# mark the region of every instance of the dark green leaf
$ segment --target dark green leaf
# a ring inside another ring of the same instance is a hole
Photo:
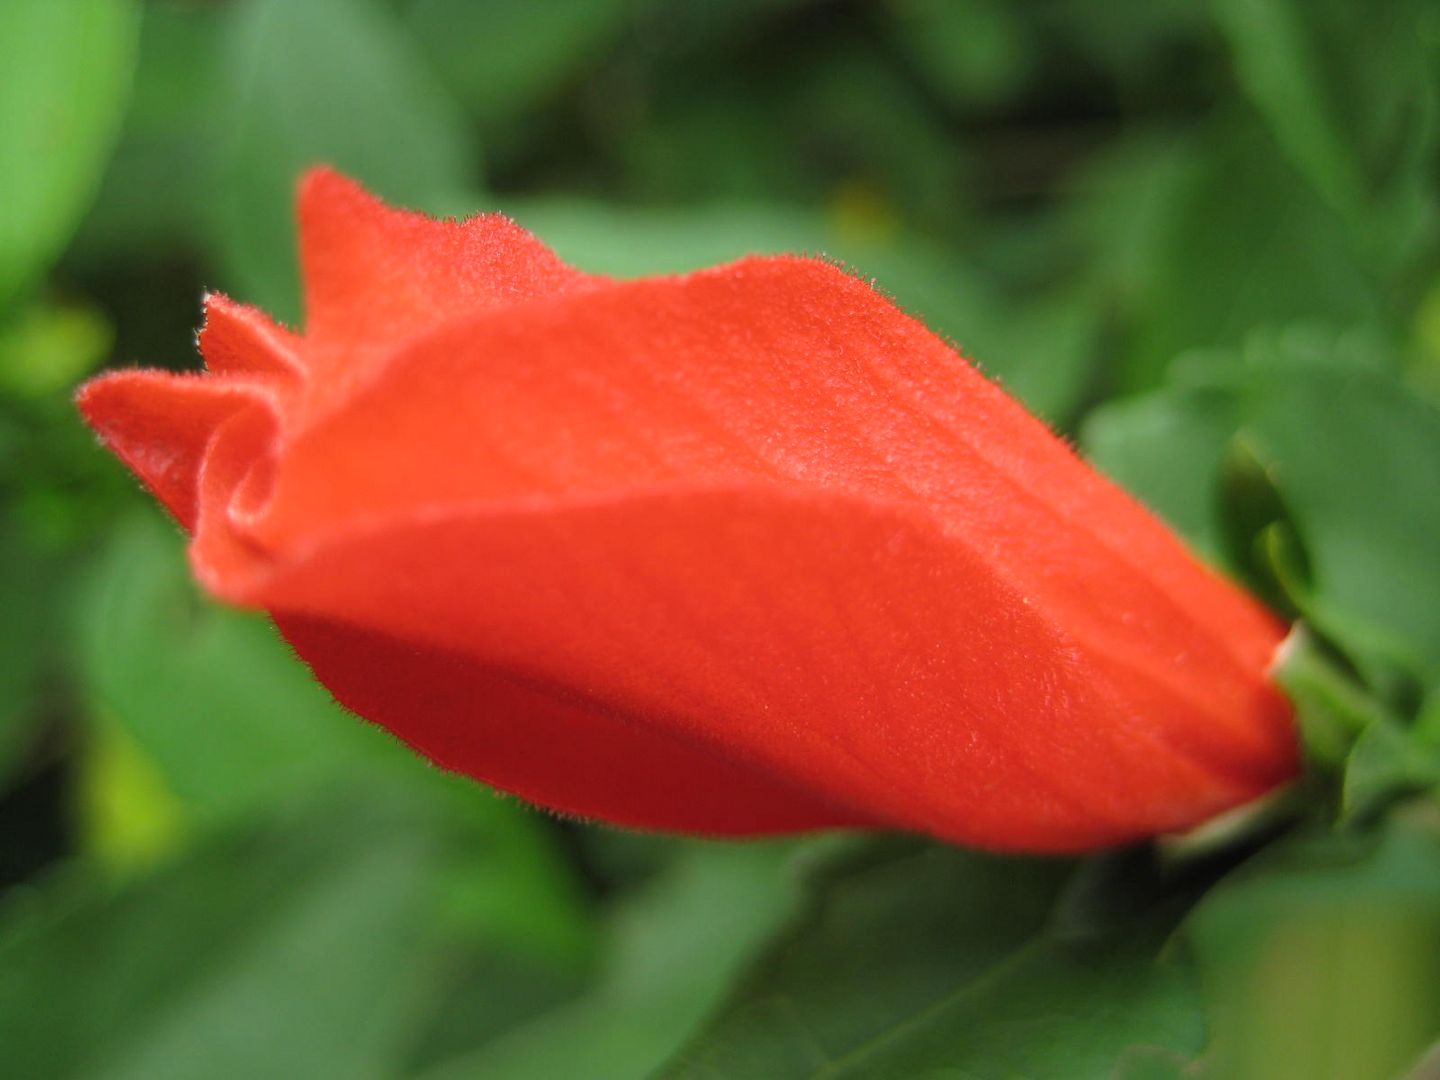
[[[584,1077],[588,1080],[625,1080],[653,1074],[717,1002],[753,950],[768,939],[796,907],[799,883],[790,868],[797,853],[795,844],[710,845],[690,846],[663,875],[622,905],[608,931],[609,953],[595,989],[573,1003],[504,1035],[485,1048],[440,1067],[425,1080],[451,1080],[479,1076],[492,1080],[551,1080],[558,1077]]]
[[[259,832],[220,838],[178,865],[116,892],[81,875],[55,880],[31,897],[21,893],[0,918],[0,1037],[7,1073],[19,1077],[249,1078],[275,1076],[355,1078],[391,1076],[418,1011],[437,990],[437,944],[428,912],[429,877],[440,853],[435,834],[412,815],[396,809],[374,788],[319,817],[289,817]]]
[[[1391,802],[1407,793],[1432,788],[1440,789],[1440,751],[1424,746],[1394,723],[1376,723],[1367,728],[1356,741],[1345,764],[1344,807],[1351,816],[1369,814],[1385,808]]]
[[[733,1002],[665,1076],[712,1080],[724,1078],[981,1077],[1021,1075],[1036,1078],[1108,1077],[1143,1045],[1192,1057],[1202,1045],[1199,1018],[1183,968],[1157,959],[1162,934],[1131,921],[1122,932],[1084,938],[1051,933],[1045,924],[1068,865],[1036,860],[1005,861],[943,848],[928,848],[842,874],[821,891],[810,914],[743,984]]]
[[[445,870],[442,911],[458,931],[524,942],[530,948],[565,956],[584,948],[586,928],[578,923],[574,885],[533,818],[513,802],[500,799],[476,783],[443,775],[377,728],[338,709],[263,617],[218,608],[198,597],[189,581],[179,538],[149,517],[133,521],[121,534],[96,573],[84,611],[84,672],[102,710],[156,767],[162,782],[178,797],[189,820],[207,826],[249,816],[278,797],[364,776],[411,786],[432,805],[438,817],[473,835],[477,848]]]
[[[1220,515],[1228,562],[1247,584],[1269,607],[1291,622],[1309,605],[1311,574],[1308,557],[1296,536],[1291,517],[1272,474],[1243,433],[1231,440],[1221,467]]]
[[[414,0],[406,15],[407,24],[452,88],[486,126],[536,104],[558,89],[587,58],[613,39],[625,28],[636,5],[632,0],[532,0],[519,4],[496,0]]]
[[[953,106],[988,105],[1014,95],[1028,78],[1038,58],[1032,27],[1017,9],[1001,0],[906,0],[891,5],[887,29],[928,83]]]
[[[1325,197],[1350,219],[1372,256],[1392,265],[1411,251],[1435,217],[1434,184],[1435,153],[1440,132],[1440,50],[1440,12],[1425,0],[1392,0],[1382,5],[1358,5],[1342,0],[1214,0],[1213,9],[1230,43],[1242,85],[1265,116],[1281,145]]]
[[[221,609],[201,600],[189,580],[181,538],[152,515],[132,519],[97,566],[81,609],[82,669],[98,706],[125,730],[156,763],[169,784],[196,817],[212,822],[241,814],[281,792],[375,765],[409,766],[409,753],[380,731],[340,711],[263,617]]]
[[[1223,529],[1216,512],[1220,497],[1220,464],[1238,423],[1238,409],[1232,392],[1226,387],[1178,387],[1171,390],[1107,404],[1091,413],[1082,430],[1082,444],[1093,463],[1170,523],[1203,555],[1217,559],[1223,549]]]
[[[4,786],[40,727],[41,674],[46,664],[52,614],[48,604],[62,565],[37,546],[24,529],[13,523],[0,524],[0,625],[0,789]]]
[[[1397,723],[1396,719],[1352,678],[1349,672],[1302,626],[1293,629],[1275,665],[1274,680],[1283,688],[1294,704],[1301,735],[1311,760],[1336,771],[1340,768],[1359,738],[1372,726],[1387,726]]]
[[[1127,390],[1158,386],[1173,358],[1188,349],[1218,346],[1237,347],[1255,326],[1321,319],[1346,325],[1374,320],[1381,306],[1378,282],[1357,259],[1352,239],[1342,219],[1297,175],[1264,135],[1238,124],[1220,130],[1202,155],[1191,159],[1190,169],[1160,221],[1151,264],[1135,312],[1136,344],[1122,377]]]
[[[1373,668],[1399,667],[1429,682],[1440,676],[1440,513],[1440,414],[1393,379],[1373,371],[1318,364],[1274,363],[1253,364],[1243,387],[1241,406],[1246,431],[1269,466],[1313,561],[1315,609],[1309,614],[1321,629],[1340,639]]]

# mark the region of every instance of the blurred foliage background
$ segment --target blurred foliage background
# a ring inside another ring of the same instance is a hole
[[[1440,7],[1429,0],[730,0],[175,0],[5,0],[0,5],[0,1072],[13,1077],[829,1078],[934,1076],[1368,1078],[1439,1074],[1440,953],[1440,215]],[[290,194],[301,167],[331,163],[392,201],[442,214],[502,208],[584,269],[626,275],[692,268],[754,251],[803,250],[842,260],[942,333],[1183,531],[1199,551],[1310,626],[1320,647],[1292,674],[1325,817],[1204,857],[1131,851],[1082,862],[998,859],[907,841],[829,837],[739,845],[631,835],[554,819],[440,774],[332,705],[262,619],[212,606],[190,587],[180,535],[78,423],[69,399],[76,381],[105,364],[192,368],[201,291],[212,288],[298,320]]]

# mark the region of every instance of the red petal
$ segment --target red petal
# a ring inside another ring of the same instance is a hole
[[[910,507],[985,555],[1022,596],[1120,663],[1211,705],[1213,725],[1241,732],[1251,721],[1231,712],[1231,702],[1249,693],[1277,645],[1282,631],[1254,603],[1201,567],[1171,534],[927,331],[864,285],[828,265],[795,258],[750,261],[684,278],[629,282],[462,322],[394,357],[377,382],[287,448],[272,509],[258,525],[258,535],[276,550],[362,522],[399,521],[451,507],[541,498],[557,504],[644,489],[762,484],[784,490],[827,492]]]
[[[199,512],[199,478],[214,432],[239,411],[257,405],[272,416],[276,407],[266,390],[254,384],[149,370],[133,370],[106,374],[85,384],[77,394],[77,404],[89,424],[113,452],[132,469],[187,530],[194,530]]]
[[[191,557],[204,584],[232,601],[267,607],[336,696],[441,762],[560,809],[640,825],[711,832],[769,831],[823,824],[891,824],[991,847],[1064,850],[1113,842],[1195,823],[1283,781],[1297,766],[1289,708],[1265,676],[1282,631],[1255,603],[1195,562],[1169,532],[943,344],[865,285],[822,263],[797,259],[751,260],[688,277],[615,284],[577,274],[503,218],[448,224],[388,210],[339,177],[321,172],[306,180],[301,211],[310,325],[302,344],[238,305],[216,303],[202,344],[218,376],[204,381],[144,372],[105,377],[82,390],[81,405],[99,432],[196,534]],[[289,405],[298,345],[305,364],[306,405]]]
[[[715,833],[748,833],[826,824],[890,824],[991,847],[1064,850],[1114,842],[1191,823],[1266,789],[1286,773],[1290,732],[1282,701],[1256,687],[1235,725],[1217,726],[1203,704],[1134,688],[1015,592],[979,552],[907,512],[830,497],[759,492],[713,492],[635,497],[589,505],[502,513],[457,511],[336,539],[292,558],[267,579],[213,582],[234,599],[271,608],[297,648],[342,702],[391,729],[438,762],[565,811],[635,825]]]
[[[468,312],[559,294],[596,283],[600,280],[567,267],[544,245],[519,226],[498,214],[478,215],[462,222],[443,221],[386,207],[353,182],[327,169],[314,169],[305,176],[300,187],[298,211],[306,309],[306,338],[321,347],[338,342],[367,348],[408,338]]]

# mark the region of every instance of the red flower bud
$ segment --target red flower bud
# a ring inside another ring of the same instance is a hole
[[[302,337],[221,296],[210,296],[200,343],[207,375],[122,371],[92,380],[78,395],[86,419],[191,533],[194,573],[215,597],[266,611],[337,699],[439,763],[558,810],[637,826],[720,834],[753,834],[833,825],[905,828],[995,849],[1076,850],[1189,826],[1271,789],[1297,767],[1289,707],[1265,676],[1283,631],[1261,608],[1189,556],[1175,537],[926,329],[864,283],[822,260],[758,257],[684,276],[616,282],[571,270],[524,230],[495,215],[448,223],[385,208],[342,177],[320,170],[304,181],[299,208],[307,319]]]

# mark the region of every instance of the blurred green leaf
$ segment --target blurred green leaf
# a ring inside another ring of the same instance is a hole
[[[134,482],[103,455],[97,454],[95,436],[83,423],[67,390],[10,401],[0,397],[0,429],[0,487],[14,521],[29,532],[35,545],[56,555],[75,552],[111,527],[119,509],[134,506]],[[53,595],[56,616],[67,600]],[[65,587],[75,575],[73,565],[64,574]]]
[[[1397,0],[1381,5],[1358,5],[1342,0],[1213,0],[1212,8],[1231,45],[1240,82],[1266,118],[1287,153],[1334,206],[1349,217],[1371,256],[1388,265],[1404,259],[1434,226],[1436,150],[1440,143],[1440,12],[1426,0]]]
[[[1192,915],[1187,928],[1215,1015],[1216,1037],[1204,1076],[1222,1080],[1342,1080],[1394,1076],[1440,1034],[1440,819],[1432,802],[1378,835],[1341,837],[1317,835],[1299,837],[1262,854],[1214,890]]]
[[[1033,24],[1017,8],[1000,0],[897,0],[888,5],[887,31],[929,84],[954,106],[989,105],[1014,95],[1030,75],[1038,58]]]
[[[1312,574],[1308,555],[1296,534],[1294,522],[1267,462],[1263,461],[1244,432],[1231,439],[1221,464],[1219,513],[1227,561],[1247,587],[1283,619],[1291,622],[1311,606]]]
[[[1155,267],[1166,255],[1167,233],[1188,196],[1204,150],[1203,141],[1191,134],[1164,129],[1131,134],[1105,145],[1071,170],[1064,183],[1065,200],[1057,214],[1089,255],[1089,270],[1101,299],[1130,319],[1148,295]]]
[[[95,191],[121,121],[134,58],[138,10],[129,0],[75,0],[61,5],[48,0],[9,0],[0,7],[0,41],[4,41],[5,61],[0,67],[0,311],[58,256]]]
[[[713,52],[728,46],[746,47],[774,32],[780,20],[806,8],[818,6],[824,0],[736,0],[718,5],[708,0],[642,0],[639,4],[641,26],[639,30],[651,48],[657,51],[684,52]]]
[[[1432,788],[1440,792],[1440,746],[1432,742],[1422,720],[1412,728],[1361,685],[1346,664],[1341,663],[1302,623],[1293,628],[1275,663],[1274,678],[1294,702],[1296,718],[1309,760],[1320,766],[1329,781],[1324,789],[1333,801],[1333,817],[1342,824],[1369,821],[1398,800]]]
[[[790,869],[798,849],[795,843],[709,844],[691,845],[659,876],[616,911],[607,935],[608,955],[594,989],[573,1003],[507,1033],[486,1047],[426,1073],[426,1080],[451,1080],[482,1076],[489,1080],[550,1080],[557,1077],[584,1077],[588,1080],[625,1080],[653,1074],[720,999],[754,949],[765,942],[796,908],[800,882]]]
[[[968,217],[967,146],[947,129],[942,115],[886,51],[861,37],[840,34],[800,36],[781,46],[753,28],[741,64],[723,50],[702,48],[660,49],[663,60],[648,67],[644,84],[622,83],[615,91],[626,95],[616,104],[596,103],[628,195],[664,205],[744,201],[822,205],[857,187],[872,191],[908,226],[951,236]],[[693,5],[728,11],[733,5]]]
[[[180,850],[186,835],[186,813],[155,763],[118,724],[101,719],[91,729],[85,744],[76,782],[78,801],[75,814],[89,854],[118,877],[148,868]]]
[[[1152,221],[1158,233],[1149,250],[1152,259],[1131,313],[1135,344],[1120,375],[1123,388],[1132,391],[1159,386],[1172,359],[1186,350],[1215,346],[1238,347],[1253,327],[1318,320],[1345,326],[1375,321],[1382,308],[1379,282],[1357,258],[1346,224],[1281,157],[1265,134],[1238,121],[1216,128],[1191,161],[1172,199]]]
[[[113,333],[110,324],[96,311],[88,307],[35,305],[24,310],[20,317],[0,329],[0,392],[30,398],[68,391],[79,379],[101,363],[112,345]]]
[[[396,16],[378,0],[242,0],[233,6],[225,35],[225,99],[214,122],[223,133],[216,141],[217,185],[211,204],[214,243],[223,273],[217,285],[291,323],[300,315],[292,206],[296,181],[307,166],[324,163],[345,171],[387,199],[410,207],[432,207],[473,186],[479,155],[459,106],[440,86]]]
[[[1274,669],[1274,679],[1294,703],[1297,722],[1307,751],[1312,760],[1339,772],[1358,739],[1371,727],[1392,724],[1394,719],[1381,704],[1357,684],[1342,664],[1338,663],[1304,626],[1294,627],[1282,648]]]
[[[483,125],[490,126],[532,106],[556,91],[584,62],[617,36],[630,20],[637,5],[634,0],[534,0],[521,4],[497,0],[413,0],[406,12],[406,25],[431,57],[449,85]]]
[[[1431,683],[1440,677],[1440,576],[1440,414],[1391,377],[1371,371],[1281,362],[1252,366],[1242,392],[1246,428],[1284,495],[1314,563],[1314,605],[1309,618],[1373,665],[1400,667]]]
[[[797,148],[806,152],[801,161],[812,168],[816,159],[829,161],[828,173],[846,182],[872,184],[910,227],[944,236],[956,234],[971,211],[968,146],[947,129],[942,117],[885,51],[874,47],[836,43],[802,67],[787,56],[777,61],[785,70],[777,85],[797,80],[786,102],[777,105],[792,141],[796,132],[805,133]],[[822,188],[833,195],[833,179]]]
[[[1200,554],[1216,560],[1223,549],[1222,527],[1216,513],[1220,496],[1220,462],[1240,419],[1232,391],[1225,387],[1179,386],[1164,391],[1108,403],[1091,412],[1082,429],[1082,443],[1091,462],[1173,525]]]
[[[1016,1076],[1070,1080],[1111,1076],[1141,1045],[1193,1057],[1204,1041],[1197,1004],[1182,966],[1158,958],[1164,930],[1131,921],[1122,931],[1081,938],[1048,931],[1048,915],[1069,867],[1060,861],[1008,860],[934,847],[841,874],[819,893],[806,919],[742,985],[736,999],[665,1076],[712,1080],[734,1077],[825,1077]]]
[[[184,809],[186,824],[209,826],[252,817],[276,799],[368,775],[378,782],[408,784],[429,802],[438,818],[471,835],[475,847],[445,872],[438,910],[457,933],[516,941],[547,954],[572,956],[588,947],[588,928],[579,921],[575,886],[533,818],[516,803],[498,798],[479,784],[441,774],[380,729],[340,710],[264,618],[221,608],[199,598],[188,578],[180,538],[145,516],[122,530],[94,575],[82,612],[83,673],[102,710],[102,722],[115,724]],[[104,789],[81,792],[90,801],[115,798]]]
[[[27,531],[12,521],[0,521],[0,790],[5,785],[36,736],[41,724],[41,674],[47,665],[51,617],[50,600],[63,566],[36,545]]]
[[[1431,788],[1440,789],[1440,751],[1427,747],[1393,723],[1376,723],[1367,728],[1355,742],[1346,764],[1344,794],[1345,811],[1352,816],[1369,814],[1384,808],[1388,803],[1405,794]]]
[[[1044,0],[1040,3],[1018,6],[1022,10],[1029,9],[1041,32],[1064,46],[1052,51],[1051,61],[1074,51],[1094,66],[1105,81],[1127,92],[1133,110],[1141,112],[1172,92],[1177,81],[1183,90],[1185,75],[1189,75],[1186,52],[1207,32],[1205,7],[1190,0],[1114,0],[1100,5],[1088,0]]]
[[[188,577],[180,538],[147,516],[122,529],[95,572],[82,609],[82,672],[107,724],[115,724],[141,759],[120,773],[121,781],[143,772],[163,803],[170,791],[185,814],[182,824],[209,827],[251,817],[279,799],[369,775],[378,782],[407,784],[472,845],[439,879],[435,913],[456,935],[523,943],[524,948],[568,959],[589,948],[590,928],[577,911],[576,886],[531,814],[468,779],[453,778],[437,771],[381,730],[340,710],[262,616],[220,608],[198,597]],[[114,797],[103,789],[84,789],[82,805]],[[103,831],[88,838],[93,847],[115,838]],[[90,773],[92,783],[108,773]]]
[[[214,150],[221,136],[216,127],[221,73],[221,33],[227,13],[216,5],[153,3],[144,5],[133,89],[120,141],[109,163],[98,197],[81,227],[71,253],[72,260],[86,264],[172,257],[177,252],[192,256],[201,246],[211,188]]]
[[[505,201],[501,208],[554,249],[561,258],[585,270],[622,277],[689,271],[755,253],[820,250],[827,238],[826,225],[817,216],[781,207],[717,204],[699,212],[656,209],[639,210],[575,199],[534,199]]]
[[[281,792],[379,763],[409,764],[407,751],[377,729],[343,713],[295,658],[270,624],[260,616],[218,608],[200,599],[189,580],[181,538],[150,515],[135,517],[120,531],[96,568],[80,610],[82,672],[99,705],[153,760],[193,816],[211,822],[242,814]]]
[[[428,911],[429,881],[443,844],[423,818],[374,787],[320,814],[288,815],[258,831],[218,838],[184,861],[116,892],[79,874],[52,881],[32,895],[20,893],[0,915],[0,1037],[7,1073],[27,1077],[165,1078],[291,1076],[353,1078],[391,1076],[419,1012],[441,990],[438,941]]]

